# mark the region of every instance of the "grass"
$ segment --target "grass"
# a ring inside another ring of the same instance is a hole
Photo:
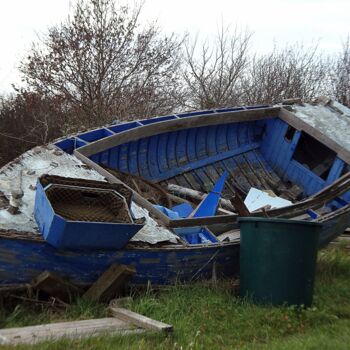
[[[253,305],[249,300],[243,300],[233,296],[229,280],[215,287],[207,284],[199,284],[188,286],[175,286],[166,291],[156,292],[151,289],[141,293],[133,293],[133,298],[127,307],[150,317],[172,324],[175,330],[173,335],[152,334],[122,337],[108,335],[82,340],[66,340],[42,343],[31,347],[23,346],[15,347],[19,349],[65,349],[69,348],[80,349],[239,349],[348,349],[350,342],[350,257],[349,252],[344,243],[320,252],[313,307],[308,309],[293,307],[274,307]],[[2,313],[2,327],[10,327],[64,320],[104,317],[104,305],[78,301],[63,312],[44,310],[39,313],[19,305],[10,313]],[[6,350],[14,347],[1,347]]]

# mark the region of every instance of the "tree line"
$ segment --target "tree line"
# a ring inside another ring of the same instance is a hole
[[[19,68],[24,87],[14,87],[14,92],[9,96],[0,96],[0,166],[33,146],[46,143],[58,137],[81,130],[130,119],[145,118],[186,110],[266,103],[276,103],[286,98],[300,97],[307,101],[322,95],[327,95],[350,107],[350,43],[348,38],[337,54],[327,55],[319,53],[316,47],[305,47],[301,44],[274,47],[269,53],[257,54],[250,49],[253,33],[235,28],[231,29],[223,26],[219,29],[214,41],[202,41],[190,35],[165,35],[155,23],[140,25],[141,6],[130,7],[118,5],[112,0],[77,0],[66,21],[48,29],[38,42],[34,43],[28,54],[22,61]]]

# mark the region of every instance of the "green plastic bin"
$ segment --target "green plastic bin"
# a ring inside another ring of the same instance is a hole
[[[319,235],[322,224],[304,221],[283,219],[246,217],[248,218],[239,218],[241,234],[240,257],[240,293],[242,297],[247,296],[258,303],[277,305],[285,304],[290,305],[303,305],[308,308],[312,303],[314,282]]]

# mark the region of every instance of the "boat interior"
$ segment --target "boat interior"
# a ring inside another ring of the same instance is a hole
[[[230,175],[225,185],[222,197],[230,198],[238,191],[244,198],[251,187],[273,191],[276,195],[294,202],[313,195],[349,171],[349,167],[346,157],[339,155],[332,142],[312,128],[304,125],[296,118],[290,118],[292,114],[287,108],[263,106],[253,106],[179,114],[114,125],[86,132],[59,141],[55,144],[66,152],[73,154],[84,160],[88,158],[92,164],[130,174],[160,185],[166,189],[169,183],[208,193],[225,171]],[[340,208],[348,203],[350,196],[349,192],[329,203],[333,210]]]

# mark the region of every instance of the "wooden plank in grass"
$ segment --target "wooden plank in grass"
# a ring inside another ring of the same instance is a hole
[[[147,317],[126,309],[111,306],[109,309],[110,314],[117,318],[133,324],[142,328],[159,331],[168,333],[173,331],[173,326]]]
[[[4,345],[7,344],[11,345],[22,344],[31,344],[49,340],[58,340],[64,338],[70,338],[72,339],[83,338],[105,334],[117,334],[124,335],[144,332],[144,329],[142,329],[135,327],[128,322],[112,317],[86,320],[79,321],[55,323],[25,327],[2,329],[0,331],[0,344]]]

